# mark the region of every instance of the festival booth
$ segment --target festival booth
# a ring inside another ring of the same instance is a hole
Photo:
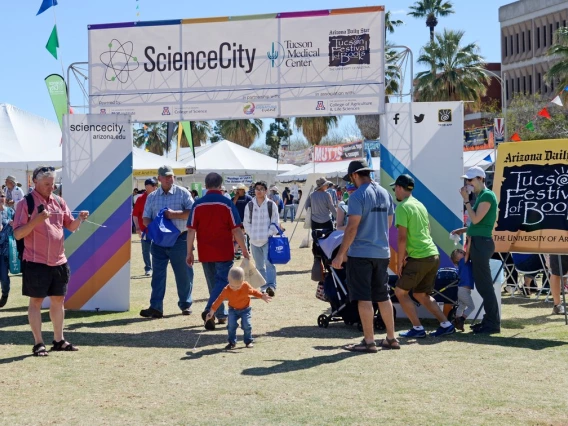
[[[181,177],[192,171],[186,169],[184,164],[167,157],[158,155],[148,152],[141,148],[133,147],[133,175],[135,182],[135,187],[139,188],[139,189],[144,187],[144,180],[150,177],[156,177],[158,168],[164,165],[168,165],[172,167],[176,176],[177,177]]]
[[[270,184],[274,182],[279,171],[288,171],[298,168],[295,166],[278,164],[276,159],[226,140],[195,148],[195,159],[191,148],[181,148],[178,158],[180,163],[184,164],[186,169],[195,169],[193,174],[185,176],[182,180],[184,186],[188,186],[192,183],[203,183],[206,175],[211,172],[216,172],[222,175],[227,184],[243,183],[250,185],[253,181],[264,180]]]
[[[57,123],[30,113],[9,104],[1,103],[0,108],[0,178],[3,184],[5,176],[14,175],[18,181],[22,183],[23,188],[26,193],[33,170],[38,166],[47,164],[56,167],[62,167],[61,129]]]

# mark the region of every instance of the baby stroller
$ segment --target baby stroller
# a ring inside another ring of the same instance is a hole
[[[331,262],[336,255],[343,239],[343,231],[315,230],[312,233],[314,244],[314,255],[321,258],[324,269],[324,278],[323,283],[325,295],[331,307],[332,312],[328,315],[322,314],[317,318],[317,323],[320,328],[327,328],[330,322],[335,322],[342,321],[347,325],[357,325],[358,329],[362,332],[362,326],[358,311],[357,302],[350,302],[348,290],[346,283],[346,277],[345,264],[343,269],[332,269]],[[384,324],[378,314],[378,304],[373,304],[375,315],[374,325],[377,330],[384,330]]]

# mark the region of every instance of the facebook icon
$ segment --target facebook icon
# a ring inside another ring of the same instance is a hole
[[[396,113],[393,118],[393,119],[395,123],[395,125],[397,125],[399,120],[399,113]]]

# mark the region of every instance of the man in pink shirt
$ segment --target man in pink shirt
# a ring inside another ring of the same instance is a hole
[[[14,220],[14,236],[16,240],[24,239],[25,248],[23,253],[22,270],[23,277],[22,286],[22,295],[30,297],[28,316],[35,342],[33,349],[34,356],[48,356],[47,349],[43,342],[41,327],[41,305],[45,297],[51,297],[50,316],[54,330],[54,338],[52,351],[75,351],[79,349],[66,341],[63,335],[64,303],[70,272],[64,252],[64,228],[73,233],[90,214],[86,211],[81,211],[78,218],[74,219],[65,202],[62,198],[52,195],[55,178],[55,169],[51,167],[37,167],[32,174],[35,188],[27,197],[33,197],[34,210],[29,214],[27,200],[17,204]]]

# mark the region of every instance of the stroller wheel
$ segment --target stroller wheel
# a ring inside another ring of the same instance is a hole
[[[380,316],[381,315],[379,315],[375,317],[374,322],[374,328],[378,331],[382,331],[386,330],[386,327],[384,322]]]
[[[327,328],[329,324],[329,320],[326,315],[323,314],[319,316],[317,320],[318,326],[321,328]]]

